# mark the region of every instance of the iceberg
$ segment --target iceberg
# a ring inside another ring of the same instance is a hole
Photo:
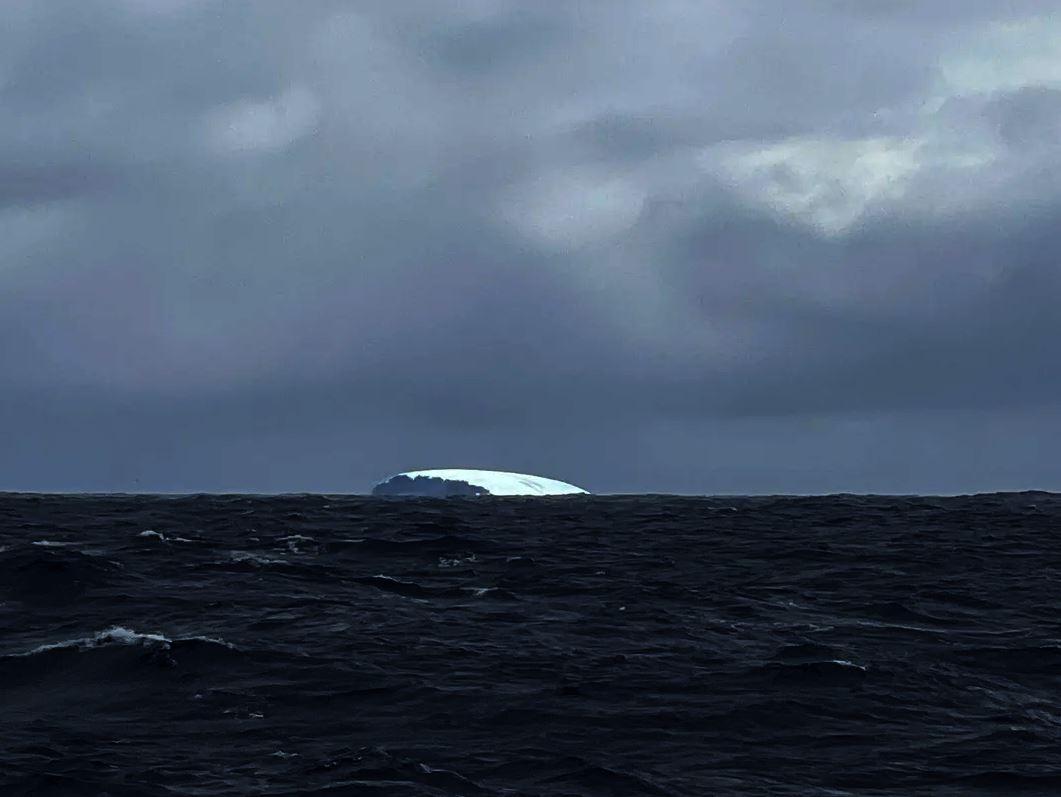
[[[588,494],[586,490],[561,481],[532,475],[497,471],[465,469],[434,469],[404,472],[390,477],[376,484],[372,491],[372,496],[408,496],[445,497],[489,495],[494,496],[542,496]]]

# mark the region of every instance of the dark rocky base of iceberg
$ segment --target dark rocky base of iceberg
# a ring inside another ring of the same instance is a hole
[[[1044,493],[945,499],[860,497],[723,499],[588,497],[402,501],[326,496],[57,497],[0,495],[0,796],[169,797],[188,795],[518,797],[677,795],[976,795],[1061,793],[1060,687],[1061,499]]]
[[[461,480],[453,480],[422,476],[409,477],[403,473],[373,487],[372,495],[378,497],[390,496],[395,497],[469,497],[490,495],[486,489]]]

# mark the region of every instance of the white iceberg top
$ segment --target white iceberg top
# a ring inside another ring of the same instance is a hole
[[[585,490],[561,481],[527,474],[471,469],[434,469],[403,472],[376,484],[372,495],[428,495],[432,496],[485,494],[497,496],[531,496],[587,494]]]

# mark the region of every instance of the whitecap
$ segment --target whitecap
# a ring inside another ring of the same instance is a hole
[[[239,551],[230,552],[230,559],[234,562],[247,562],[258,565],[288,564],[285,560],[272,558],[249,552]]]
[[[845,667],[858,669],[862,671],[867,671],[868,667],[846,660],[839,659],[835,659],[830,662]]]
[[[286,542],[288,550],[293,553],[297,554],[305,552],[305,546],[308,544],[315,544],[315,538],[309,536],[298,534],[293,534],[278,539],[282,542]]]
[[[113,626],[90,636],[82,637],[41,645],[25,652],[10,655],[18,657],[26,657],[55,650],[72,649],[83,651],[109,646],[135,646],[152,647],[167,650],[174,644],[174,640],[161,634],[151,633],[141,633],[122,626]],[[177,638],[177,642],[198,641],[217,645],[236,651],[236,646],[222,638],[193,635],[195,636]]]
[[[439,557],[438,564],[438,568],[448,568],[459,567],[465,564],[477,562],[477,557],[474,553],[467,556],[447,557]]]
[[[160,634],[140,633],[121,626],[114,626],[87,637],[83,637],[41,645],[29,651],[12,655],[19,656],[29,656],[54,650],[67,649],[89,650],[109,645],[133,645],[156,646],[167,648],[172,644],[172,640]]]

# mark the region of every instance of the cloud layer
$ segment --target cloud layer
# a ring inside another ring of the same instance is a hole
[[[1061,488],[1050,444],[1061,435],[1060,313],[1061,21],[1036,3],[750,2],[391,3],[176,0],[15,1],[0,14],[0,326],[0,416],[8,442],[0,453],[0,487],[15,489],[362,490],[390,472],[420,467],[490,467],[538,472],[604,491],[719,492]]]

